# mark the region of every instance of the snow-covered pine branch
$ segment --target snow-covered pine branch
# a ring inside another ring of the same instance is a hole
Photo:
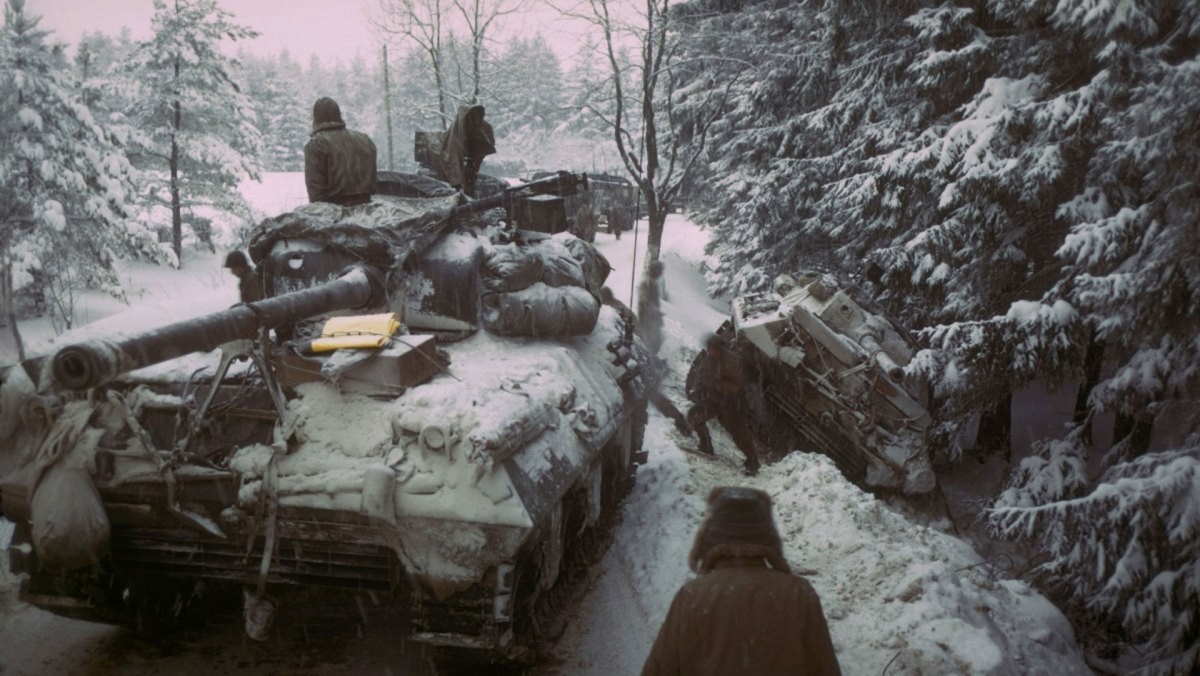
[[[1023,461],[989,512],[989,527],[1000,536],[1028,542],[1047,558],[1033,571],[1061,597],[1075,596],[1092,608],[1120,617],[1132,641],[1145,644],[1147,661],[1140,673],[1195,673],[1200,667],[1200,643],[1195,638],[1200,625],[1200,500],[1200,438],[1194,437],[1184,448],[1146,455],[1111,468],[1092,484],[1084,474],[1081,448],[1072,440],[1042,444],[1037,453]]]

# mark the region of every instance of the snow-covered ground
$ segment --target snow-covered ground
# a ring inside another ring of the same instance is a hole
[[[953,521],[898,504],[892,505],[851,485],[824,456],[793,454],[750,479],[741,474],[738,452],[723,433],[714,435],[722,461],[705,460],[680,451],[670,422],[652,410],[646,439],[651,461],[641,468],[612,545],[549,662],[535,671],[541,674],[637,674],[676,590],[690,575],[685,561],[711,486],[742,483],[771,493],[787,556],[794,569],[806,571],[820,595],[845,674],[1090,674],[1064,615],[1023,582],[1006,579],[955,532]],[[87,673],[112,633],[106,628],[56,618],[15,601],[14,579],[0,571],[0,674]],[[706,296],[700,271],[706,234],[681,216],[671,216],[664,235],[663,256],[667,266],[666,343],[663,352],[672,368],[665,391],[682,405],[682,379],[702,337],[725,319],[727,305]],[[121,315],[121,327],[199,314],[230,305],[237,297],[235,279],[220,267],[220,255],[189,255],[182,271],[135,265],[124,271],[138,316]],[[596,243],[615,268],[607,281],[618,297],[629,302],[645,248],[644,220],[639,238],[628,232],[620,241],[603,232]],[[304,201],[300,174],[268,175],[264,184],[245,187],[248,198],[266,213],[279,211]],[[43,345],[53,336],[47,325],[36,320],[21,324],[28,343]],[[120,303],[88,297],[88,322],[121,309]],[[0,341],[0,363],[11,363],[10,345]],[[204,657],[197,653],[191,673],[203,673]],[[66,647],[47,656],[44,646],[51,641]],[[161,663],[125,673],[149,673],[166,666]],[[0,543],[7,538],[0,522]],[[170,671],[190,670],[173,664]]]
[[[951,520],[913,517],[847,482],[825,456],[796,453],[748,478],[740,472],[740,455],[729,438],[720,433],[714,437],[724,463],[708,461],[680,451],[671,422],[652,409],[646,440],[651,462],[641,468],[613,546],[602,560],[600,577],[558,646],[562,665],[545,673],[578,674],[637,674],[676,591],[691,575],[685,562],[711,486],[750,485],[771,493],[787,557],[794,570],[811,571],[810,578],[821,597],[841,664],[845,674],[1090,674],[1067,620],[1056,608],[1024,582],[1005,579],[965,541],[953,535]],[[667,272],[667,341],[663,351],[673,369],[666,391],[682,406],[682,381],[701,340],[725,319],[723,304],[707,299],[700,274],[706,233],[674,214],[665,227],[663,251]],[[621,298],[627,298],[634,243],[628,235],[617,241],[601,233],[597,243],[615,268],[608,281]]]

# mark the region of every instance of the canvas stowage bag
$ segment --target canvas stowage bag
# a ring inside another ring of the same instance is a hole
[[[55,568],[67,570],[97,563],[108,551],[110,527],[106,512],[89,469],[103,430],[86,426],[92,412],[86,402],[71,402],[63,413],[39,450],[39,465],[41,469],[33,488],[30,509],[33,545],[42,564]]]

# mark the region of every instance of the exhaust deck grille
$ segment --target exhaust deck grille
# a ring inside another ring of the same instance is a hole
[[[121,568],[149,570],[179,577],[219,579],[251,584],[257,582],[263,551],[263,538],[258,537],[248,556],[245,541],[224,540],[185,530],[131,528],[113,531],[111,553]],[[386,547],[361,543],[283,538],[278,542],[266,581],[272,584],[307,585],[352,589],[391,590],[400,577],[400,565],[393,551]]]

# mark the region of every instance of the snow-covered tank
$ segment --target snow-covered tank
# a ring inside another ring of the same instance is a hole
[[[18,525],[10,556],[13,569],[26,574],[22,598],[49,611],[103,621],[137,623],[152,605],[178,608],[195,597],[196,585],[241,587],[247,634],[263,639],[275,610],[298,590],[333,589],[398,604],[412,619],[410,639],[494,659],[523,659],[554,619],[567,571],[593,561],[641,454],[647,394],[655,385],[649,356],[618,314],[598,300],[609,265],[594,248],[570,235],[517,230],[499,208],[524,193],[563,194],[587,177],[561,174],[486,201],[467,202],[459,195],[413,199],[382,195],[357,208],[313,203],[259,224],[249,245],[267,295],[263,300],[141,333],[80,342],[4,371],[0,402],[0,510]]]
[[[776,450],[804,449],[824,453],[851,479],[870,487],[916,494],[932,491],[936,483],[926,444],[926,431],[930,423],[920,383],[907,382],[904,369],[917,350],[911,339],[882,314],[865,309],[832,275],[815,272],[778,276],[770,292],[739,297],[732,302],[732,321],[721,329],[735,334],[743,355],[753,363],[760,378],[763,418],[758,428]]]

